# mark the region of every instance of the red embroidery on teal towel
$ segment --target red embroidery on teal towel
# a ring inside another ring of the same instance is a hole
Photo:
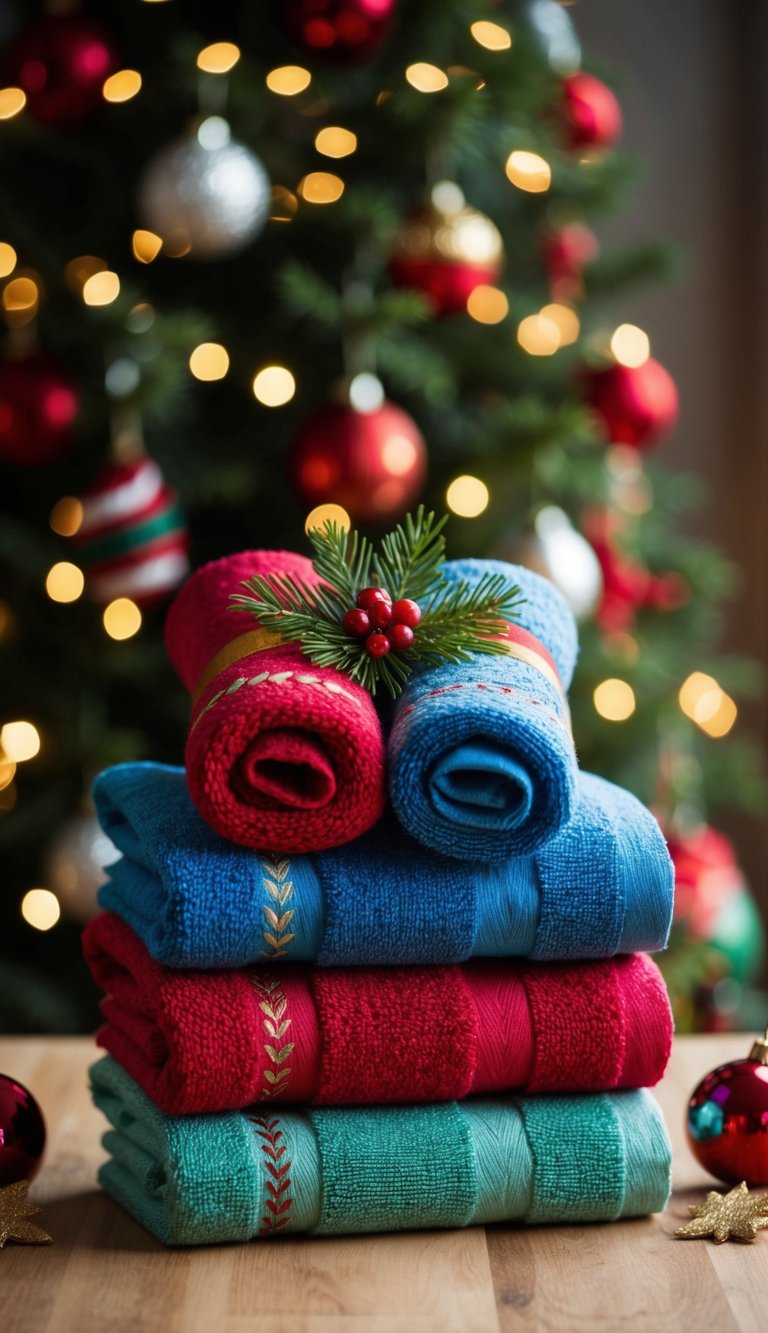
[[[292,1183],[291,1174],[292,1162],[286,1155],[287,1151],[277,1117],[248,1116],[256,1128],[265,1169],[267,1175],[264,1207],[259,1234],[262,1238],[273,1234],[285,1227],[290,1219],[290,1210],[294,1201],[290,1192]]]

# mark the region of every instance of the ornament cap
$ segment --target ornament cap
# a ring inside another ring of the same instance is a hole
[[[768,1065],[768,1026],[763,1035],[754,1042],[750,1051],[749,1059],[760,1063],[764,1065]]]

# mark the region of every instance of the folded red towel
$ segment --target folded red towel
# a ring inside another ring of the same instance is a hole
[[[342,844],[365,832],[379,818],[384,806],[384,742],[371,695],[337,671],[312,665],[297,646],[261,629],[249,612],[231,610],[230,594],[243,591],[241,581],[256,574],[287,573],[314,585],[319,581],[308,559],[286,551],[253,551],[227,557],[200,568],[185,584],[170,609],[166,624],[166,646],[172,662],[193,698],[191,723],[186,748],[187,781],[193,801],[207,822],[224,838],[246,846],[294,852],[315,851]]]
[[[654,1084],[661,1077],[670,1051],[672,1021],[665,987],[657,967],[643,954],[596,962],[529,964],[516,960],[484,960],[457,966],[395,968],[317,969],[307,966],[200,972],[164,969],[153,960],[138,937],[118,916],[106,912],[89,923],[84,936],[85,955],[95,979],[108,994],[102,1006],[106,1023],[96,1040],[116,1058],[164,1112],[185,1114],[238,1108],[263,1100],[341,1104],[440,1101],[515,1088],[533,1092],[609,1090]]]

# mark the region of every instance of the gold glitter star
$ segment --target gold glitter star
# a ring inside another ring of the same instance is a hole
[[[743,1181],[724,1195],[712,1191],[708,1193],[705,1204],[689,1206],[690,1222],[676,1231],[676,1236],[684,1238],[695,1238],[711,1236],[717,1244],[722,1243],[731,1238],[744,1242],[752,1242],[756,1237],[758,1229],[768,1228],[768,1194],[750,1195],[746,1183]]]
[[[26,1219],[39,1213],[41,1209],[27,1201],[28,1181],[22,1180],[0,1189],[0,1248],[3,1248],[8,1240],[31,1244],[52,1244],[52,1237]]]

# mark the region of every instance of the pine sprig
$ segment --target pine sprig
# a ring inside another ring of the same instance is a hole
[[[445,516],[438,521],[422,507],[382,540],[380,552],[375,553],[367,539],[329,522],[310,533],[314,568],[321,581],[313,585],[285,573],[255,576],[242,583],[247,592],[231,594],[232,609],[251,612],[265,630],[280,634],[285,641],[297,641],[314,665],[337,669],[372,693],[382,684],[394,698],[401,692],[416,662],[469,661],[475,654],[502,655],[507,650],[501,636],[505,621],[516,614],[521,601],[519,591],[500,574],[485,574],[475,586],[464,582],[451,586],[443,573]],[[423,613],[410,648],[390,651],[385,657],[372,657],[364,641],[350,633],[342,622],[364,588],[373,586],[387,590],[393,601],[406,598],[423,605]]]
[[[379,585],[388,589],[395,600],[406,596],[418,602],[424,600],[435,588],[436,579],[440,578],[439,569],[445,555],[445,540],[443,532],[447,519],[447,514],[436,522],[433,512],[425,516],[424,507],[420,505],[415,517],[407,515],[404,526],[399,526],[381,540],[382,551],[373,564]]]

